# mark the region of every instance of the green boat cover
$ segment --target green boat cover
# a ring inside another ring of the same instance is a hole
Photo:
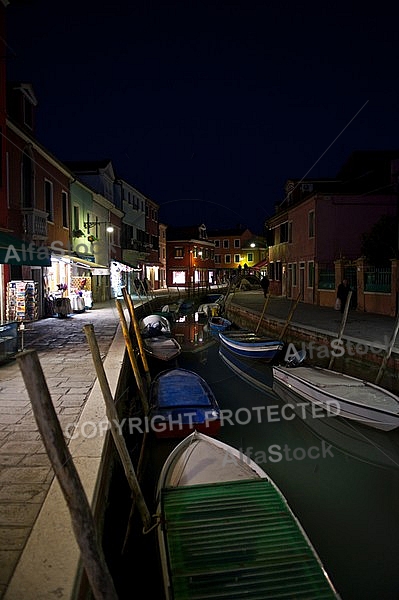
[[[170,488],[162,490],[162,503],[173,600],[223,599],[228,600],[241,599],[256,600],[277,599],[296,600],[331,599],[339,597],[308,540],[283,497],[266,478],[240,481]]]

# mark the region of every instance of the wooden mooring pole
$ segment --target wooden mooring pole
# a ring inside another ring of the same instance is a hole
[[[106,411],[109,422],[112,435],[117,449],[130,487],[132,491],[140,513],[145,531],[151,528],[151,516],[143,496],[126,444],[125,439],[117,425],[119,422],[119,418],[106,375],[102,361],[94,331],[93,324],[84,325],[83,329],[89,344],[93,359],[94,364],[106,407]]]
[[[391,355],[392,351],[397,335],[399,328],[399,313],[396,318],[394,329],[391,338],[385,351],[385,353],[376,378],[374,383],[377,385],[379,384],[386,369],[388,361]]]
[[[139,368],[137,362],[134,349],[131,340],[129,331],[121,302],[117,298],[116,303],[118,311],[123,334],[130,361],[134,374],[139,393],[141,400],[143,408],[144,414],[147,415],[149,411],[148,401],[147,397],[147,393],[144,387]]]
[[[264,316],[270,298],[270,294],[268,294],[264,303],[263,309],[256,328],[254,333],[258,333],[259,328]]]
[[[146,355],[138,322],[135,313],[134,305],[131,297],[126,288],[122,288],[122,292],[125,303],[128,309],[129,314],[130,318],[132,324],[139,348],[139,350],[145,373],[148,387],[151,382],[151,378],[150,371]]]
[[[107,566],[101,545],[98,540],[91,508],[62,432],[39,360],[36,351],[28,350],[18,355],[17,359],[31,402],[36,422],[50,461],[60,486],[68,507],[76,540],[80,549],[83,564],[94,596],[96,600],[118,600],[118,596],[111,576]]]
[[[299,293],[296,300],[294,304],[291,308],[281,333],[280,337],[282,340],[287,330],[294,313],[297,306],[301,297],[301,293]]]
[[[338,335],[338,340],[341,340],[344,330],[346,323],[350,303],[352,294],[352,290],[351,289],[348,293],[343,315],[341,322],[340,329]],[[335,358],[334,354],[332,352],[331,355],[329,363],[328,368],[329,369],[331,369],[333,365]]]

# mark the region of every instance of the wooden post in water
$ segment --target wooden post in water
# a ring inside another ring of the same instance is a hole
[[[386,369],[388,361],[391,355],[392,351],[397,335],[399,328],[399,313],[396,318],[394,329],[391,338],[385,351],[385,353],[376,378],[374,383],[377,385],[379,384]]]
[[[137,479],[124,438],[117,426],[119,420],[114,401],[105,372],[94,331],[94,325],[90,324],[83,327],[92,355],[97,375],[105,403],[107,416],[110,425],[110,429],[121,460],[130,487],[133,493],[138,506],[145,531],[151,527],[151,516],[146,504]]]
[[[144,388],[142,380],[140,371],[136,361],[135,352],[131,341],[129,331],[124,314],[123,308],[121,302],[117,298],[116,303],[119,314],[122,330],[124,337],[126,346],[137,385],[140,397],[142,402],[144,413],[146,415],[148,414],[149,410],[147,395],[146,391]]]
[[[280,335],[280,337],[282,340],[284,336],[289,325],[295,310],[299,302],[301,295],[301,291],[298,295],[296,300],[294,304],[291,308],[288,316],[284,326]]]
[[[350,303],[352,294],[352,290],[351,289],[348,293],[348,294],[343,315],[341,322],[341,324],[337,340],[341,340],[346,323]],[[331,355],[329,363],[328,368],[329,369],[331,369],[333,365],[335,358],[334,354],[332,352]]]
[[[91,508],[62,432],[36,351],[29,350],[17,356],[22,375],[30,398],[36,422],[49,458],[67,504],[70,513],[74,534],[80,550],[83,563],[95,600],[118,600],[118,596],[104,557],[101,545],[98,540]]]
[[[255,333],[258,333],[259,328],[264,316],[270,298],[270,294],[268,294],[264,303],[263,310],[257,325],[256,330],[255,328]]]
[[[133,326],[135,335],[138,343],[140,355],[142,360],[144,370],[146,375],[147,385],[149,386],[151,382],[151,377],[148,363],[145,351],[143,344],[140,330],[139,325],[136,318],[134,306],[132,299],[126,288],[122,288],[122,294],[129,312],[130,319]]]

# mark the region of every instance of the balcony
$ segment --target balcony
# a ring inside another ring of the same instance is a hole
[[[27,236],[33,240],[47,240],[48,235],[47,228],[47,215],[48,213],[35,208],[23,208],[21,210],[23,217],[24,227],[24,231]]]

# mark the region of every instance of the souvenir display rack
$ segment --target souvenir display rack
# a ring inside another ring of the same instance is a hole
[[[18,351],[18,322],[11,322],[11,323],[0,324],[0,364],[16,355]]]
[[[38,319],[38,286],[36,281],[10,281],[7,285],[7,321],[34,321]]]

